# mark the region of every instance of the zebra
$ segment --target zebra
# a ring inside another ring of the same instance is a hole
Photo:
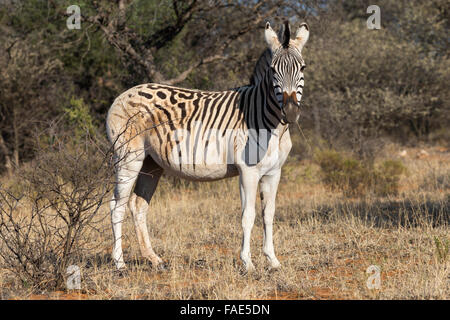
[[[282,168],[292,146],[289,131],[289,125],[296,122],[300,115],[300,101],[303,93],[305,63],[300,52],[309,38],[309,26],[302,22],[292,38],[289,24],[286,20],[278,36],[267,21],[264,34],[268,48],[259,59],[249,85],[225,91],[202,91],[152,83],[139,85],[127,90],[116,98],[107,114],[106,127],[109,141],[113,144],[116,182],[110,206],[114,242],[112,256],[118,270],[126,268],[122,250],[122,224],[127,203],[132,214],[141,254],[155,266],[161,264],[162,260],[153,250],[149,236],[146,220],[148,206],[163,172],[194,181],[211,181],[239,175],[243,235],[240,256],[246,272],[254,271],[250,250],[250,238],[255,216],[255,203],[259,183],[264,225],[263,238],[263,251],[272,269],[281,266],[275,254],[273,243],[273,223],[275,211],[275,201]]]

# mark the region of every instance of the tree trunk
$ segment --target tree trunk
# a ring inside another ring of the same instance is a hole
[[[19,144],[20,146],[19,139],[19,134],[17,114],[16,110],[14,108],[13,117],[13,124],[14,140],[14,144],[13,157],[14,165],[17,169],[19,166]]]
[[[1,134],[0,135],[0,149],[4,155],[5,159],[5,167],[7,170],[8,177],[10,177],[10,179],[13,175],[13,167],[9,153],[9,151],[3,138]]]

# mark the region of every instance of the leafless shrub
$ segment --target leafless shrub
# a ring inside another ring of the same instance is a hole
[[[66,279],[66,268],[92,246],[87,235],[89,230],[96,230],[99,221],[95,218],[112,187],[112,171],[109,150],[104,140],[86,135],[83,144],[74,143],[70,134],[55,136],[49,140],[54,142],[42,148],[34,161],[19,173],[17,184],[9,188],[0,188],[0,253],[4,266],[9,269],[25,283],[37,288],[53,289],[62,287]]]

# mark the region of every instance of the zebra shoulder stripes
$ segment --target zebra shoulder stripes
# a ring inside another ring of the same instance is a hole
[[[254,269],[250,253],[250,235],[254,222],[257,187],[259,182],[263,211],[264,229],[263,251],[274,269],[280,266],[273,247],[272,228],[275,209],[275,200],[282,167],[292,146],[289,134],[289,124],[298,121],[300,110],[300,102],[304,81],[303,74],[304,64],[301,51],[309,36],[308,26],[302,23],[292,38],[288,22],[278,37],[267,22],[265,30],[265,39],[269,49],[259,60],[249,85],[230,90],[217,92],[193,90],[158,84],[145,84],[134,87],[121,94],[112,104],[107,117],[107,135],[113,144],[116,169],[116,184],[111,205],[111,213],[114,239],[113,258],[118,269],[125,268],[122,250],[122,223],[125,213],[125,205],[129,205],[133,218],[141,253],[155,265],[162,262],[152,248],[146,223],[147,208],[163,172],[196,181],[215,180],[238,175],[241,197],[243,238],[240,256],[247,271]]]

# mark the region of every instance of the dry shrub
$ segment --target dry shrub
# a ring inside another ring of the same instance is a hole
[[[372,174],[373,176],[374,189],[376,194],[381,196],[394,195],[398,194],[399,181],[401,175],[406,173],[406,168],[401,161],[397,160],[384,160],[379,167],[374,170]]]
[[[435,236],[434,239],[436,250],[436,254],[437,258],[440,263],[445,263],[447,260],[449,256],[449,243],[450,243],[448,239],[441,239]]]
[[[321,168],[323,182],[334,189],[342,191],[345,196],[361,196],[370,192],[380,196],[394,195],[398,193],[399,182],[400,176],[407,172],[405,167],[399,160],[386,160],[377,166],[373,165],[372,162],[359,160],[349,156],[346,156],[334,150],[325,150],[316,153],[315,160]]]
[[[65,271],[72,264],[93,245],[89,240],[88,231],[96,229],[99,222],[96,214],[112,188],[112,171],[106,142],[86,135],[83,145],[74,143],[72,137],[68,134],[51,140],[56,142],[39,151],[37,158],[18,174],[14,188],[0,188],[0,254],[1,258],[0,262],[28,286],[39,289],[59,289],[63,287],[67,276]]]
[[[450,172],[444,168],[430,168],[429,172],[424,178],[422,182],[419,187],[422,190],[432,190],[430,191],[446,190],[450,189]]]

